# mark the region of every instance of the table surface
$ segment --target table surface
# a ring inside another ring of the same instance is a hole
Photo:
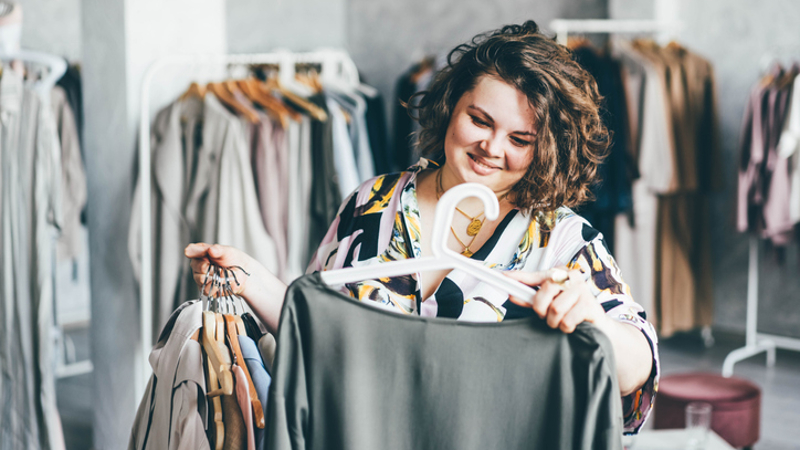
[[[686,434],[687,430],[683,429],[672,429],[670,430],[649,430],[640,432],[637,436],[625,437],[624,443],[631,442],[627,439],[632,439],[632,445],[625,447],[631,450],[685,450]],[[705,450],[736,450],[710,429],[708,438],[705,446]]]

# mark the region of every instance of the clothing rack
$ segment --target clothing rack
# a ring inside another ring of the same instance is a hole
[[[665,41],[672,39],[682,27],[682,23],[675,20],[625,20],[603,19],[556,19],[550,22],[550,27],[556,34],[557,42],[567,46],[569,33],[605,33],[609,34],[630,33],[660,33],[660,40]],[[656,8],[662,17],[676,17],[670,1],[665,4],[663,0],[656,2]],[[705,347],[710,347],[714,345],[714,338],[710,327],[706,326],[701,329],[701,334]]]
[[[658,32],[662,33],[662,40],[667,40],[680,29],[680,23],[655,20],[624,20],[602,19],[569,20],[565,19],[556,19],[550,22],[550,27],[556,34],[557,42],[563,45],[567,45],[569,33],[647,33]]]
[[[49,105],[50,99],[50,92],[56,84],[59,79],[65,74],[68,67],[66,61],[61,57],[45,53],[25,50],[21,50],[13,53],[0,52],[0,60],[7,61],[17,60],[37,64],[49,70],[48,73],[34,85],[35,89],[41,96],[46,105]]]
[[[285,50],[268,53],[250,54],[195,55],[173,55],[163,57],[152,63],[144,75],[141,89],[139,147],[139,171],[141,178],[141,206],[142,250],[140,296],[141,344],[136,351],[136,359],[142,366],[137,368],[137,398],[144,392],[150,373],[147,354],[152,346],[152,276],[151,189],[150,132],[151,128],[150,107],[150,93],[155,75],[167,67],[186,66],[212,66],[266,64],[273,64],[279,66],[279,79],[283,85],[294,85],[295,64],[320,64],[320,76],[323,83],[334,80],[354,86],[359,84],[359,75],[355,64],[345,51],[334,49],[321,49],[313,52],[295,53]]]
[[[731,377],[736,363],[765,352],[767,367],[773,367],[776,360],[776,348],[796,351],[800,351],[800,339],[774,335],[758,332],[757,324],[758,306],[759,264],[759,238],[755,235],[751,235],[749,239],[749,251],[746,314],[745,346],[731,351],[726,357],[723,363],[722,375],[726,377]],[[762,56],[759,63],[762,72],[766,72],[774,62],[778,62],[784,57],[797,55],[800,48],[796,45],[784,45],[773,49]]]
[[[50,107],[50,92],[67,71],[68,66],[66,61],[58,56],[40,52],[24,50],[13,52],[0,52],[0,61],[19,61],[36,64],[46,69],[46,74],[32,86],[39,95],[44,107]],[[74,351],[68,352],[64,344],[64,334],[56,319],[56,296],[53,295],[53,338],[59,353],[57,359],[55,373],[56,378],[62,378],[89,373],[93,371],[93,365],[90,359],[68,364],[63,363],[67,360],[67,353],[74,353]],[[56,270],[54,264],[53,271],[53,285],[55,290],[56,282]]]

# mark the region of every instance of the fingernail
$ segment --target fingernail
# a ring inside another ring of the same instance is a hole
[[[552,269],[552,271],[550,275],[550,279],[554,282],[558,283],[562,283],[568,280],[569,276],[568,272],[565,271],[561,269]]]

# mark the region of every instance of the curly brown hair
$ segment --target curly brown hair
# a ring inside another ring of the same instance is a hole
[[[541,33],[535,21],[528,21],[521,25],[509,25],[492,32],[475,36],[470,42],[458,46],[449,53],[446,67],[438,73],[429,90],[416,93],[408,103],[409,113],[422,125],[417,137],[421,155],[443,161],[445,137],[452,113],[462,95],[474,88],[482,76],[497,76],[526,95],[533,110],[537,128],[532,161],[524,177],[513,186],[509,197],[516,207],[529,212],[549,212],[560,206],[575,207],[591,199],[590,186],[597,181],[597,169],[607,152],[611,137],[600,117],[600,96],[594,78],[575,61],[568,49]]]

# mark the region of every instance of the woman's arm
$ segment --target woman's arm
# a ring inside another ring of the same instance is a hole
[[[197,243],[188,245],[185,250],[185,256],[191,259],[191,267],[195,281],[202,291],[210,263],[220,267],[234,268],[237,279],[232,281],[233,292],[245,300],[258,318],[264,323],[272,334],[276,333],[287,286],[266,269],[263,265],[245,253],[235,248],[216,244]],[[207,290],[206,295],[215,294]],[[246,272],[249,276],[241,272]]]

